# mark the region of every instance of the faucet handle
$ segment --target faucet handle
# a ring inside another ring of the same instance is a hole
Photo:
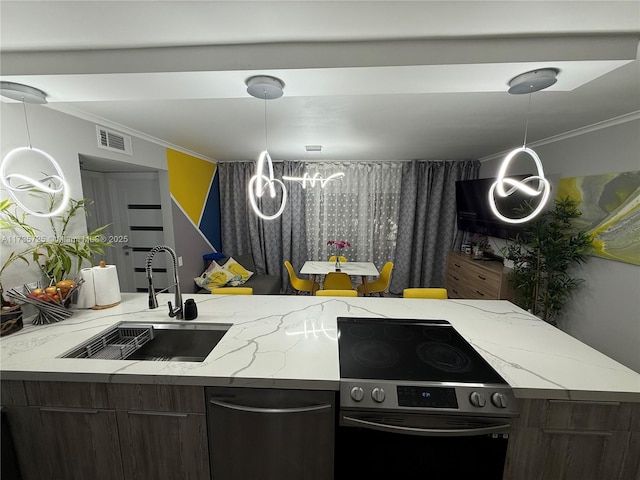
[[[174,310],[171,302],[169,300],[168,304],[169,312],[168,316],[172,318],[177,316],[178,320],[183,318],[183,313],[182,315],[183,310],[183,306],[181,305],[180,305]]]

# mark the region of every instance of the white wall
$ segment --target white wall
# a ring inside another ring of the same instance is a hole
[[[71,197],[77,200],[84,198],[79,165],[79,155],[99,157],[152,168],[159,170],[166,182],[166,201],[169,206],[166,153],[165,148],[147,141],[136,138],[132,139],[134,156],[131,156],[98,148],[95,124],[54,110],[45,106],[27,104],[26,108],[32,146],[43,150],[51,155],[59,163],[69,185]],[[12,148],[28,146],[28,139],[22,103],[8,103],[0,102],[0,140],[0,153],[3,158]],[[3,274],[2,282],[5,289],[42,279],[39,270],[32,265],[28,268],[19,260],[11,265]],[[47,220],[29,216],[29,223],[39,229],[41,235],[48,235],[50,231]],[[13,249],[25,249],[25,244],[19,246],[3,243],[0,247],[0,263],[4,261]],[[79,235],[86,234],[86,221],[79,217],[77,223],[67,232],[71,235]],[[7,198],[7,192],[2,189],[0,198]],[[172,209],[167,208],[169,216]],[[4,235],[10,234],[3,230]]]
[[[562,319],[561,328],[568,333],[634,370],[640,372],[640,267],[624,263],[589,256],[588,262],[577,270],[576,275],[586,281],[571,301]],[[542,160],[546,173],[552,181],[561,178],[640,170],[640,120],[635,120],[533,148]],[[480,177],[495,177],[500,160],[494,160],[482,164]]]

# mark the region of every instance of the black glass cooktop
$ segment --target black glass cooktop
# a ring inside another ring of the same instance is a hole
[[[338,341],[341,378],[388,380],[507,384],[504,380],[471,346],[449,323],[443,320],[418,320],[338,317]]]

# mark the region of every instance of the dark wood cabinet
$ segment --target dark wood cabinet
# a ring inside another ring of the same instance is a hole
[[[24,480],[62,479],[67,480],[105,479],[148,480],[179,479],[210,480],[209,460],[203,387],[188,387],[161,385],[142,385],[53,382],[3,382],[3,401],[9,404],[5,408],[15,442],[19,464]]]
[[[594,402],[559,400],[522,400],[520,404],[521,417],[514,424],[509,440],[504,480],[601,480],[640,480],[640,404],[609,402]]]
[[[141,480],[210,479],[208,448],[205,414],[138,411],[118,411],[117,415],[122,461],[126,480]]]
[[[14,407],[7,407],[23,479],[50,479],[83,480],[87,478],[109,480],[124,478],[117,435],[116,414],[111,410],[49,407]]]

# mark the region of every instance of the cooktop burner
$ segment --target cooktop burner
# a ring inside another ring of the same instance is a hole
[[[449,323],[443,320],[419,320],[338,317],[340,378],[440,382],[479,383],[507,384],[504,380],[468,343]]]

